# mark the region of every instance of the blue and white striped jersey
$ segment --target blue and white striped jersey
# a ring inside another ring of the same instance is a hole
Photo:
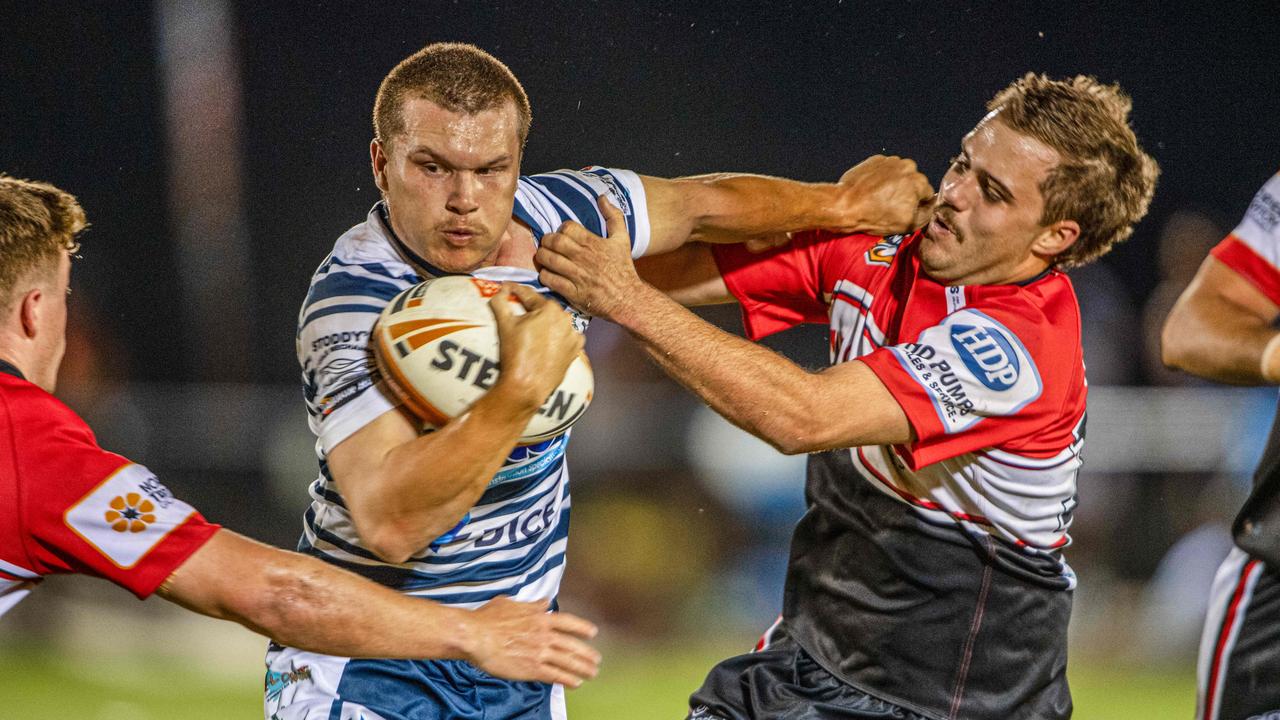
[[[516,447],[479,501],[456,527],[401,565],[387,564],[364,548],[326,463],[329,450],[398,403],[379,378],[368,343],[371,329],[384,306],[401,291],[438,272],[404,245],[389,227],[384,203],[376,204],[365,221],[344,233],[314,275],[299,317],[297,346],[311,431],[315,434],[320,473],[309,489],[313,500],[306,514],[299,549],[398,590],[458,606],[473,607],[501,594],[524,600],[555,598],[563,570],[570,502],[565,454],[569,433],[530,447]],[[531,228],[536,240],[571,219],[602,236],[606,230],[595,199],[605,193],[626,215],[634,256],[644,255],[649,243],[649,220],[644,190],[638,177],[630,171],[592,167],[579,171],[562,171],[519,178],[513,214]],[[522,282],[550,295],[531,270],[508,267],[483,267],[472,274],[480,278]],[[423,482],[431,482],[430,469],[423,471]]]

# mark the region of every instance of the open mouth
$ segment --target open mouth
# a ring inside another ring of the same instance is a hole
[[[951,224],[947,222],[941,213],[935,213],[930,224],[931,228],[936,235],[939,231],[955,238],[956,234]]]

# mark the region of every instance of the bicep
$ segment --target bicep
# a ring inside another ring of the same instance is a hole
[[[728,303],[735,301],[720,272],[709,246],[698,243],[691,243],[675,250],[658,255],[647,256],[636,260],[636,268],[640,277],[682,305],[693,306]]]
[[[1206,259],[1195,277],[1176,302],[1165,322],[1162,337],[1162,355],[1166,364],[1213,379],[1230,382],[1261,382],[1261,357],[1267,343],[1274,334],[1272,326],[1280,309],[1262,290],[1224,263],[1211,256]]]
[[[815,387],[809,389],[816,406],[812,410],[812,422],[826,427],[826,437],[821,449],[841,448],[869,445],[904,444],[914,441],[914,432],[905,412],[897,400],[873,370],[861,361],[854,360],[832,366],[813,375]]]
[[[415,440],[419,435],[416,419],[401,405],[383,413],[341,441],[328,452],[326,460],[331,474],[345,499],[358,503],[371,478],[378,475],[388,455],[397,447]]]
[[[687,242],[695,226],[687,184],[682,181],[641,175],[640,179],[644,188],[650,227],[650,240],[646,255],[658,255],[679,248]]]

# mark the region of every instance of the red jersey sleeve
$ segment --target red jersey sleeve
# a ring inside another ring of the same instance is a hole
[[[57,400],[33,387],[23,398],[6,398],[23,402],[27,422],[16,426],[21,514],[29,555],[39,573],[81,572],[105,578],[145,599],[220,528],[206,521],[194,508],[178,499],[144,467],[100,448],[87,425]]]
[[[1255,196],[1239,225],[1210,252],[1214,257],[1250,282],[1275,304],[1280,305],[1280,173],[1271,178]]]
[[[884,347],[861,358],[878,376],[903,409],[917,436],[915,442],[898,450],[913,469],[985,448],[1002,446],[1012,440],[1031,438],[1027,445],[1058,449],[1069,441],[1084,412],[1085,392],[1078,317],[1063,309],[1063,320],[1055,323],[1031,303],[1017,302],[1011,304],[964,308],[945,316],[939,324],[924,330],[915,341]]]
[[[841,239],[827,233],[813,231],[796,234],[788,244],[762,253],[750,253],[740,244],[715,245],[712,249],[718,268],[728,289],[741,304],[745,331],[752,341],[805,323],[822,323],[827,321],[827,305],[823,283],[823,263],[829,258],[831,245]]]

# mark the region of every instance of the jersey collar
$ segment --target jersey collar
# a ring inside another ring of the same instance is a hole
[[[468,273],[455,273],[446,271],[435,266],[412,250],[398,237],[391,224],[386,200],[377,202],[370,214],[378,220],[385,234],[400,253],[417,272],[422,278],[441,277],[451,275],[464,275]]]
[[[27,380],[26,379],[22,372],[15,366],[7,361],[0,359],[0,373],[8,374],[23,380]]]

